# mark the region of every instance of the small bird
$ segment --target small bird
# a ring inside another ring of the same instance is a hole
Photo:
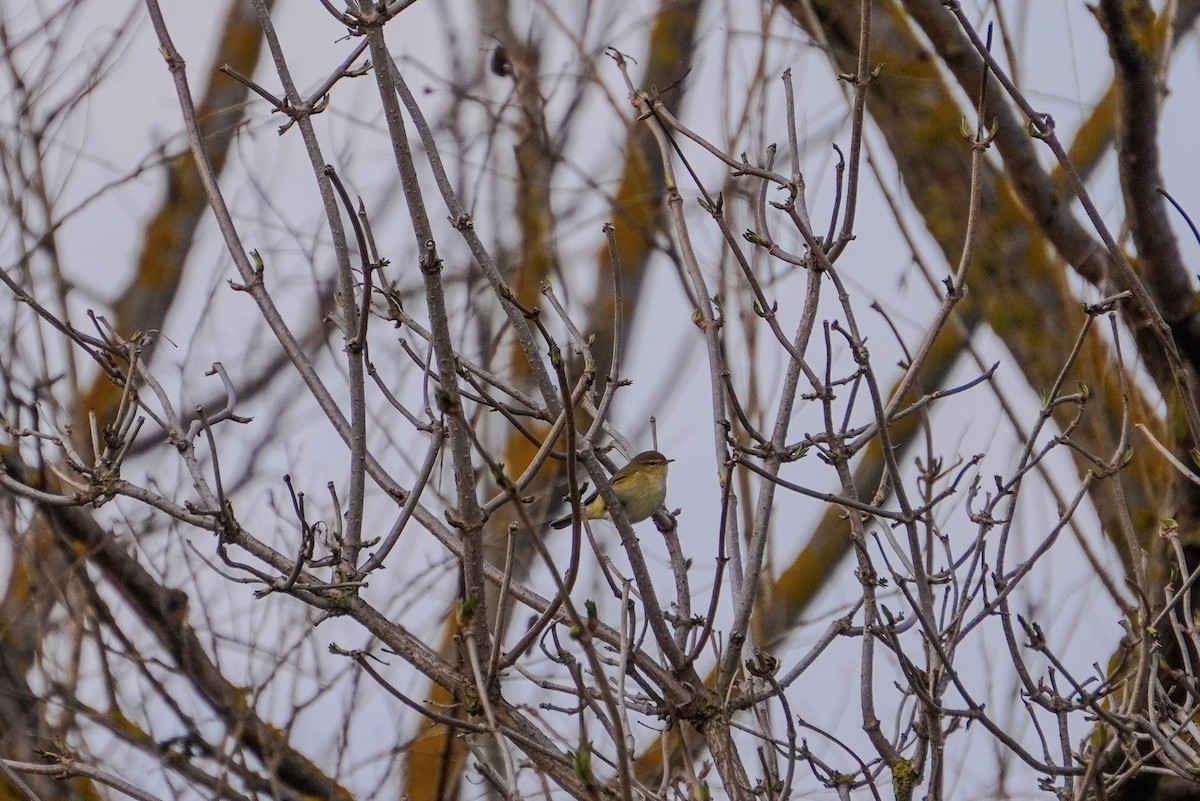
[[[639,454],[610,478],[610,485],[623,506],[626,516],[630,523],[637,523],[649,517],[662,506],[665,498],[668,464],[672,461],[658,451],[647,451]],[[582,508],[589,519],[610,519],[604,498],[596,491],[582,503]],[[573,518],[572,513],[550,523],[554,529],[562,529],[571,525]]]

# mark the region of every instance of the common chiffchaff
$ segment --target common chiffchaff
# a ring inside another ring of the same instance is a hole
[[[647,451],[639,454],[610,478],[610,485],[622,504],[629,523],[639,522],[649,517],[662,506],[665,498],[668,465],[671,460],[658,451]],[[589,519],[610,518],[604,498],[597,492],[587,498],[582,507]],[[552,528],[561,529],[571,525],[573,517],[569,514],[551,523]]]

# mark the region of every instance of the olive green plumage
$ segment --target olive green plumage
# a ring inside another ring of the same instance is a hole
[[[670,460],[658,451],[647,451],[639,454],[611,477],[610,484],[617,497],[621,500],[626,516],[630,523],[639,522],[649,517],[662,506],[665,498],[667,470]],[[609,515],[603,497],[597,492],[588,497],[582,505],[588,519],[608,519]],[[571,525],[573,518],[572,513],[550,523],[553,528],[562,529]]]

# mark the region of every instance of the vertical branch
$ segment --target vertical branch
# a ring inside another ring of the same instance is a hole
[[[363,12],[363,24],[373,63],[379,66],[374,71],[395,160],[418,248],[438,377],[437,405],[445,417],[456,488],[458,524],[461,528],[465,548],[462,566],[463,602],[468,608],[464,621],[480,642],[481,651],[490,650],[487,628],[471,623],[487,620],[483,577],[482,534],[483,517],[476,492],[469,433],[466,429],[445,300],[444,288],[440,279],[441,263],[419,183],[391,70],[391,56],[383,37],[383,17],[376,12]]]

